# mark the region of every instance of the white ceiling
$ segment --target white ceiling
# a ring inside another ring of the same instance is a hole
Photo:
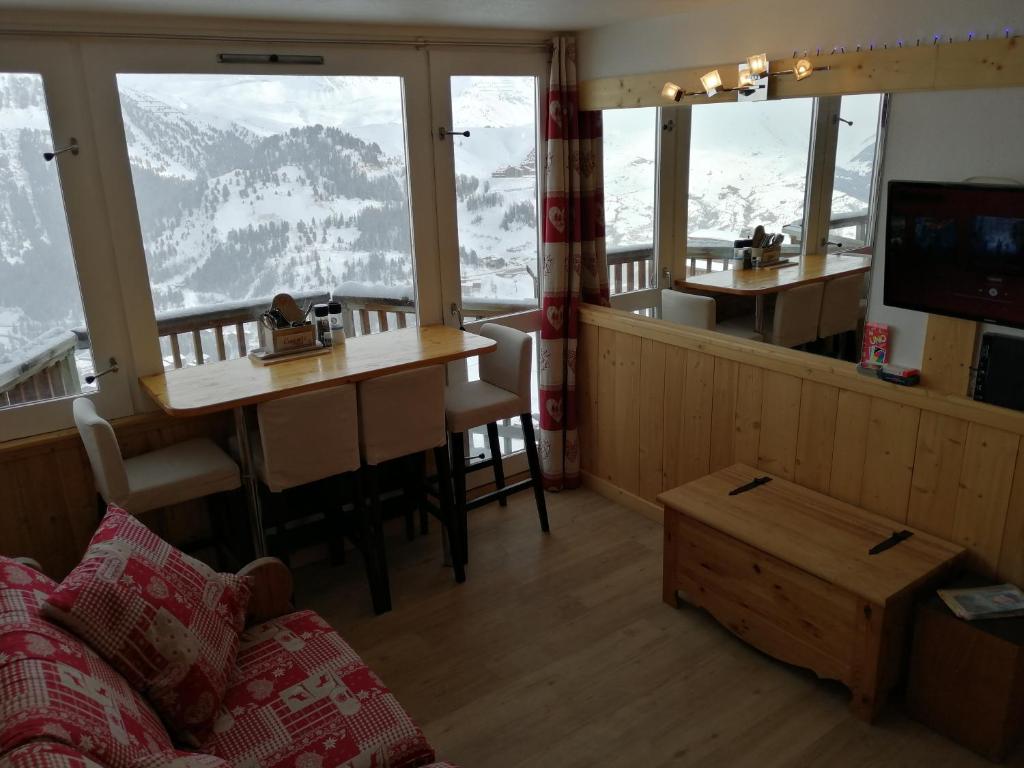
[[[677,13],[713,0],[0,0],[0,9],[174,14],[263,19],[334,21],[341,22],[547,30],[577,30],[602,26],[639,18]]]

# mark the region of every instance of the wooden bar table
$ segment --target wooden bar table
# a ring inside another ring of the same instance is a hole
[[[869,272],[871,265],[871,257],[857,254],[809,254],[780,265],[760,268],[730,270],[691,276],[676,281],[675,285],[678,289],[743,296],[753,296],[755,300],[755,330],[764,334],[764,297],[806,284],[821,282],[848,275]]]
[[[261,507],[246,419],[245,409],[270,400],[330,387],[357,382],[394,373],[446,363],[494,351],[497,342],[480,336],[439,325],[403,329],[353,338],[328,353],[263,365],[246,358],[217,362],[140,377],[141,386],[167,414],[178,416],[192,416],[233,410],[243,483],[246,490],[255,556],[264,557],[266,550],[263,532]]]

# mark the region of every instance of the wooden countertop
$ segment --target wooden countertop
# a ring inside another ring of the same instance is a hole
[[[737,464],[658,495],[658,500],[668,507],[874,603],[882,605],[941,570],[965,552],[962,547],[742,464]],[[877,555],[868,554],[869,549],[903,528],[914,531],[912,537]],[[771,482],[731,497],[728,492],[760,476],[773,477]]]
[[[738,295],[753,296],[775,293],[804,284],[819,282],[846,275],[868,272],[871,266],[871,256],[848,254],[812,255],[793,260],[797,266],[787,266],[713,272],[692,276],[674,282],[677,288]]]
[[[232,409],[290,395],[363,380],[401,371],[449,362],[491,352],[496,348],[496,342],[488,338],[439,325],[396,330],[349,339],[344,346],[322,355],[302,358],[265,366],[243,358],[184,368],[140,378],[141,385],[166,413],[174,415],[196,415]]]

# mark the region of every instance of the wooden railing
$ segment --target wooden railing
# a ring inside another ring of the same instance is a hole
[[[68,331],[54,334],[48,344],[38,346],[25,360],[5,366],[0,365],[0,407],[4,407],[78,393],[81,389],[75,357],[79,339],[75,332]]]
[[[271,297],[157,313],[157,327],[166,368],[181,368],[187,365],[202,365],[208,360],[222,360],[245,356],[249,349],[259,345],[258,317],[271,305]],[[330,301],[329,293],[306,292],[293,294],[300,306]]]
[[[654,273],[654,254],[653,245],[609,249],[607,253],[610,293],[614,295],[648,288],[657,283],[657,277]]]

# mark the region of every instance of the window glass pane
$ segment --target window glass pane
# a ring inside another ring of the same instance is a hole
[[[471,76],[453,76],[450,82],[454,131],[470,130],[470,137],[453,136],[457,213],[463,308],[466,318],[511,312],[538,306],[537,155],[537,134],[536,79],[531,76]]]
[[[877,94],[843,96],[841,106],[841,117],[852,122],[853,126],[840,121],[839,129],[829,237],[830,241],[841,243],[844,248],[858,248],[867,244],[870,236],[867,227],[872,198],[872,186],[878,137],[879,114],[883,98]]]
[[[205,360],[241,352],[235,322],[249,317],[279,291],[322,301],[332,292],[347,302],[359,332],[384,329],[377,311],[389,311],[389,328],[398,325],[395,312],[412,313],[415,294],[411,245],[402,79],[397,77],[350,77],[239,75],[120,74],[118,85],[152,291],[167,366],[197,361],[191,331],[172,342],[173,331],[198,326]],[[255,345],[255,322],[244,325],[245,347]],[[233,314],[222,311],[234,303]]]
[[[606,243],[609,261],[609,282],[613,293],[647,288],[654,277],[653,262],[655,227],[657,163],[658,110],[654,108],[608,110],[603,113],[604,143],[604,176]]]
[[[77,393],[95,387],[83,387],[84,376],[93,372],[80,290],[67,225],[57,164],[74,160],[68,155],[47,163],[42,155],[53,147],[42,78],[39,74],[0,74],[0,408]]]
[[[734,239],[749,237],[758,225],[764,226],[764,231],[785,234],[784,245],[797,245],[801,239],[813,106],[813,99],[787,99],[777,101],[704,104],[693,107],[689,183],[687,248],[689,257],[705,255],[729,258]],[[721,261],[711,266],[721,270]]]

